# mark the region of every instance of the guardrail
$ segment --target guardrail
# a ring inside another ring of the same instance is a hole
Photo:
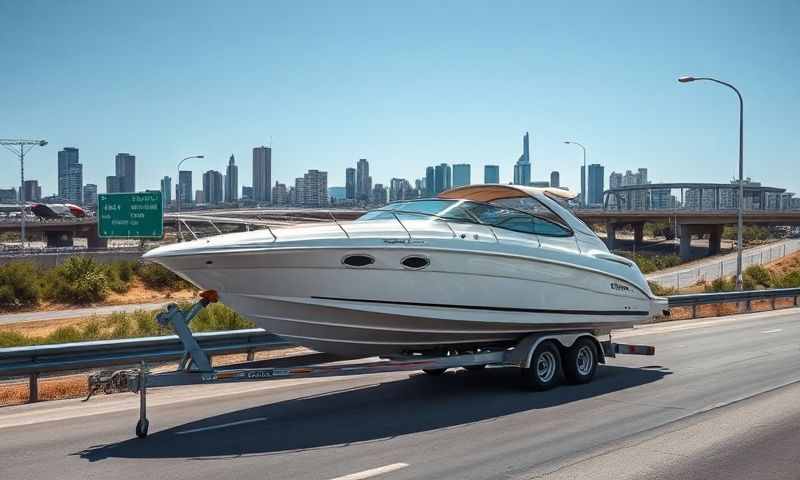
[[[784,289],[755,290],[736,292],[727,292],[692,294],[676,295],[668,297],[668,305],[670,308],[679,307],[691,307],[692,311],[692,318],[695,318],[697,313],[697,306],[708,304],[737,303],[745,302],[745,312],[750,312],[752,309],[752,300],[770,300],[770,305],[771,309],[775,309],[775,300],[781,298],[793,298],[793,306],[798,306],[798,297],[800,297],[800,288],[786,288]]]
[[[118,365],[133,365],[143,362],[158,362],[180,360],[184,354],[184,347],[177,335],[168,336],[46,345],[5,348],[0,348],[0,377],[8,377],[28,375],[30,388],[29,402],[36,402],[38,398],[38,379],[40,374]],[[203,333],[193,334],[200,346],[209,356],[238,353],[248,353],[248,360],[252,360],[255,352],[290,346],[284,339],[260,329],[241,330]]]

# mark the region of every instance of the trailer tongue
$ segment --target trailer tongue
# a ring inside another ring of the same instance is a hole
[[[594,377],[598,363],[605,363],[605,357],[614,357],[618,354],[655,355],[655,348],[650,346],[618,344],[610,340],[601,341],[591,332],[544,332],[528,335],[515,345],[499,347],[490,345],[468,351],[445,351],[434,353],[412,353],[384,358],[376,361],[285,367],[257,367],[252,361],[218,368],[212,368],[208,354],[200,348],[189,328],[189,323],[201,310],[218,299],[217,291],[209,290],[200,293],[200,300],[186,310],[179,309],[177,305],[171,304],[155,317],[160,325],[172,327],[184,345],[184,354],[175,372],[151,373],[143,361],[138,368],[99,372],[89,377],[89,394],[86,401],[96,392],[128,391],[139,394],[140,399],[139,418],[135,431],[139,438],[147,437],[149,426],[146,404],[147,388],[199,384],[240,382],[292,378],[307,378],[421,370],[430,375],[440,375],[450,368],[481,369],[487,367],[517,367],[521,369],[523,384],[535,390],[545,390],[557,386],[562,380],[562,374],[571,383],[587,383]]]

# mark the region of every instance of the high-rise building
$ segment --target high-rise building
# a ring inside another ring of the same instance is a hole
[[[443,163],[436,166],[435,169],[435,190],[434,195],[450,189],[452,185],[452,177],[451,168],[447,163]]]
[[[346,189],[345,198],[348,200],[355,200],[356,196],[356,169],[351,167],[346,169],[346,182],[345,191]]]
[[[124,178],[115,175],[113,176],[106,176],[106,193],[122,193],[124,186]]]
[[[192,203],[193,199],[192,194],[193,190],[192,185],[192,171],[182,170],[179,173],[176,196],[176,200],[179,205],[188,206]]]
[[[160,188],[162,195],[162,205],[165,211],[170,204],[172,197],[172,184],[171,177],[165,175],[160,182]]]
[[[0,189],[0,203],[16,203],[18,200],[17,189],[13,187],[11,188]]]
[[[467,185],[471,185],[471,166],[468,164],[454,164],[452,168],[452,186],[453,188]]]
[[[254,193],[253,192],[253,187],[251,186],[242,186],[242,190],[241,199],[244,201],[252,201]]]
[[[514,167],[514,178],[513,183],[517,185],[529,185],[532,177],[532,166],[530,161],[529,148],[529,135],[527,131],[523,138],[523,151]]]
[[[435,167],[426,167],[425,185],[425,189],[424,196],[428,198],[434,197],[436,193],[435,178]]]
[[[115,175],[122,178],[121,182],[121,192],[136,192],[135,181],[135,156],[127,153],[118,153],[115,158]]]
[[[256,202],[263,202],[267,203],[271,201],[271,189],[272,185],[271,178],[271,148],[262,146],[253,148],[253,167],[252,171],[253,179],[252,185],[253,189],[253,200]]]
[[[277,181],[272,189],[271,196],[273,205],[286,205],[288,198],[287,199],[288,194],[286,185]]]
[[[297,205],[303,205],[305,200],[305,177],[299,177],[295,179],[294,194],[291,198],[291,203]]]
[[[83,185],[82,166],[79,162],[79,152],[78,148],[70,147],[66,147],[58,152],[58,196],[66,202],[78,204],[82,203],[82,187]]]
[[[203,174],[203,194],[204,202],[208,204],[220,204],[223,200],[223,177],[220,172],[213,170],[209,170]]]
[[[238,199],[238,166],[235,165],[234,155],[231,154],[227,168],[226,167],[224,201],[227,203],[235,203]]]
[[[622,173],[612,172],[609,177],[609,187],[610,189],[614,189],[619,187],[622,186],[623,177]]]
[[[24,192],[23,201],[29,201],[36,202],[40,201],[41,197],[41,188],[38,184],[38,180],[25,180],[23,184],[24,186]]]
[[[97,206],[97,184],[86,184],[83,188],[83,205],[89,207],[93,207],[93,208]]]
[[[557,171],[552,171],[550,175],[550,186],[552,187],[559,188],[560,186],[560,173]]]
[[[382,184],[378,183],[373,187],[372,196],[373,202],[377,205],[382,205],[387,203],[387,191]]]
[[[392,178],[390,182],[389,194],[389,198],[388,200],[392,202],[400,200],[405,200],[414,198],[411,194],[412,188],[410,183],[406,179],[398,178]]]
[[[484,170],[484,184],[499,184],[499,165],[485,165]]]
[[[369,201],[370,199],[372,184],[371,178],[369,174],[369,164],[367,159],[358,159],[356,170],[356,200],[361,201]]]
[[[304,190],[303,195],[304,200],[303,205],[310,206],[318,207],[328,205],[327,172],[320,171],[311,169],[305,174],[303,180],[303,186]]]
[[[603,201],[604,183],[604,166],[597,164],[590,164],[588,167],[588,178],[587,189],[588,191],[585,204],[588,207],[602,205]],[[581,166],[581,179],[585,178],[584,166]]]
[[[207,202],[206,201],[203,190],[197,190],[195,191],[194,202],[196,204],[204,204]]]

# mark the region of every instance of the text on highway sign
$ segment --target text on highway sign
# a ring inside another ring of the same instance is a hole
[[[163,237],[163,211],[162,196],[160,191],[147,192],[98,194],[98,237],[103,238],[155,238],[159,239]]]

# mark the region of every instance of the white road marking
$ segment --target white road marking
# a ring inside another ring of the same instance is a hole
[[[784,329],[779,328],[778,329],[774,329],[762,331],[761,333],[766,334],[768,334],[780,332]]]
[[[267,417],[261,417],[257,418],[249,419],[229,423],[198,428],[176,432],[177,435],[187,434],[216,429],[225,428],[230,426],[239,425],[263,421],[267,420]]]
[[[330,480],[361,480],[373,477],[408,467],[410,465],[406,463],[396,463],[367,470],[343,476],[337,477]]]

